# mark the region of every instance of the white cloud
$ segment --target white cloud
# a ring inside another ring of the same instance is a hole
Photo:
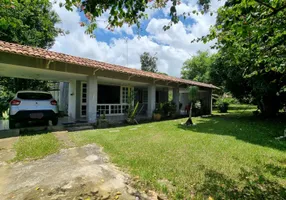
[[[57,37],[52,50],[72,55],[93,59],[110,63],[117,64],[134,68],[140,68],[140,55],[145,51],[155,54],[159,59],[157,64],[159,71],[167,73],[170,75],[179,77],[182,65],[184,61],[192,56],[199,50],[208,50],[210,45],[211,44],[191,43],[191,40],[195,38],[200,37],[208,33],[209,26],[215,23],[215,15],[211,17],[210,15],[196,16],[190,16],[197,22],[190,26],[185,26],[183,22],[180,22],[169,29],[171,30],[163,31],[162,27],[168,23],[169,19],[158,19],[152,18],[148,24],[146,29],[147,35],[143,36],[139,39],[133,32],[132,28],[125,25],[121,29],[119,28],[114,31],[114,35],[116,34],[120,35],[124,32],[134,37],[126,42],[126,39],[122,38],[117,39],[113,38],[110,43],[99,41],[85,34],[84,35],[85,28],[79,26],[80,18],[79,14],[75,11],[71,12],[59,7],[58,5],[54,5],[54,9],[59,15],[62,21],[60,27],[70,31],[69,35]],[[194,0],[190,3],[183,2],[178,8],[178,12],[182,13],[197,7]],[[104,14],[98,21],[98,28],[106,31],[106,23],[108,15]],[[151,17],[157,15],[153,9],[148,11]],[[128,49],[128,60],[127,57],[127,47]]]

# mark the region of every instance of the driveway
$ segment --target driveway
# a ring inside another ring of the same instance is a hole
[[[121,199],[127,200],[142,199],[155,199],[154,197],[148,196],[144,193],[140,193],[129,185],[132,181],[129,176],[121,171],[115,166],[109,162],[107,155],[103,153],[101,148],[94,144],[90,144],[82,147],[75,147],[61,150],[58,154],[54,154],[39,160],[14,163],[9,163],[3,162],[0,166],[0,193],[1,199],[13,199],[17,200],[28,199],[58,200],[63,199],[81,199],[85,200]]]

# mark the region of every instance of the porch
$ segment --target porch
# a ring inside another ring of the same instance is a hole
[[[75,84],[69,83],[69,91],[74,91],[68,95],[70,95],[68,101],[68,116],[74,119],[74,121],[84,120],[90,123],[94,123],[99,118],[106,118],[110,123],[124,121],[128,117],[126,117],[129,106],[135,106],[138,102],[138,107],[136,117],[139,120],[152,118],[152,114],[156,106],[160,103],[179,100],[179,92],[173,91],[173,88],[146,84],[138,82],[125,81],[113,79],[111,80],[101,77],[93,77],[93,80],[81,81],[77,80]],[[177,102],[178,107],[177,111],[179,114],[179,102]],[[72,94],[76,94],[74,99]],[[170,91],[173,96],[170,97]]]

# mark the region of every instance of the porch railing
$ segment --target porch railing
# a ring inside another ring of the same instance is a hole
[[[105,113],[107,115],[121,115],[125,113],[126,113],[127,109],[128,109],[128,105],[126,104],[98,104],[97,106],[97,110],[100,115],[104,114]]]

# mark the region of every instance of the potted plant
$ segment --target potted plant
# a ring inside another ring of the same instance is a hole
[[[163,113],[162,104],[160,104],[153,112],[153,118],[156,122],[157,121],[161,120],[162,114]]]
[[[223,113],[227,113],[229,106],[229,105],[228,101],[222,98],[221,98],[217,100],[217,106],[219,110],[219,112]]]

